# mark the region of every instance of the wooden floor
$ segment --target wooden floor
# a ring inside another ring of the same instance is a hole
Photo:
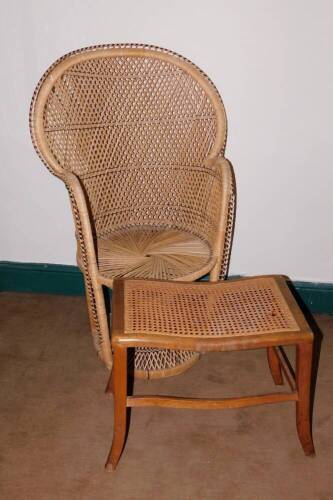
[[[72,297],[1,293],[0,298],[1,323],[0,346],[0,500],[47,500],[165,500],[333,500],[333,316],[319,316],[315,318],[323,334],[314,413],[314,438],[317,458],[306,458],[297,439],[293,403],[220,411],[177,410],[161,408],[132,408],[131,426],[125,450],[116,473],[105,472],[103,466],[110,446],[112,434],[112,399],[103,394],[108,375],[95,356],[89,333],[84,298]],[[205,355],[187,374],[168,379],[136,382],[134,392],[213,397],[243,396],[256,392],[281,390],[274,386],[267,366],[266,351],[257,351]]]

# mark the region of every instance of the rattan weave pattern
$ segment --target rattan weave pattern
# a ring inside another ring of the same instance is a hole
[[[71,66],[55,83],[46,103],[44,118],[44,131],[51,152],[63,169],[68,170],[79,176],[87,194],[97,237],[104,237],[115,228],[141,224],[170,225],[192,231],[194,226],[202,237],[212,242],[219,215],[219,205],[221,197],[221,178],[218,171],[203,164],[216,138],[216,118],[213,106],[205,92],[191,76],[176,66],[162,60],[146,57],[119,57],[89,60]]]
[[[124,290],[125,322],[124,330],[125,334],[136,334],[140,333],[166,335],[182,337],[191,336],[204,337],[239,336],[263,334],[299,330],[296,322],[273,278],[268,277],[215,284],[158,282],[137,280],[125,281]]]
[[[112,362],[107,315],[105,310],[102,284],[112,287],[112,279],[121,276],[193,280],[211,271],[212,279],[225,279],[229,260],[234,214],[231,191],[226,195],[225,188],[230,166],[223,157],[227,132],[226,117],[222,101],[213,83],[198,67],[180,55],[158,47],[136,44],[116,44],[84,48],[63,56],[48,69],[36,87],[30,110],[30,125],[32,140],[38,154],[49,170],[64,181],[69,191],[76,228],[78,263],[84,274],[89,315],[95,345],[102,359],[110,367]],[[160,250],[158,255],[147,251],[143,261],[137,252],[134,263],[128,255],[135,235],[136,244],[147,236],[147,231],[151,231],[151,244],[167,232],[178,249],[168,256]],[[166,351],[161,353],[160,372],[172,371],[177,363],[189,362],[196,357],[195,353]],[[137,352],[135,364],[137,371],[148,370],[149,350]],[[119,249],[119,237],[125,250],[121,265]],[[222,213],[222,200],[230,198]],[[155,368],[156,352],[151,361]]]

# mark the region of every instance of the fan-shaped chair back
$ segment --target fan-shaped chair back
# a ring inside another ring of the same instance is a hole
[[[214,208],[220,203],[220,187],[216,181],[217,173],[206,159],[218,157],[224,151],[226,136],[226,117],[221,99],[213,83],[194,65],[179,55],[155,47],[131,45],[111,45],[79,50],[61,58],[44,74],[36,90],[31,107],[31,130],[34,144],[43,160],[55,175],[63,177],[68,170],[79,177],[88,198],[96,236],[104,237],[117,228],[135,225],[148,225],[170,226],[193,231],[206,240],[210,240],[217,221],[208,220],[207,213],[219,214]],[[211,211],[207,206],[207,202],[213,206]]]

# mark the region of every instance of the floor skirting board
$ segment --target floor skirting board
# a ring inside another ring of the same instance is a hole
[[[68,295],[84,295],[84,286],[82,274],[76,266],[52,264],[21,263],[0,261],[0,292],[8,291]],[[319,283],[299,281],[295,281],[290,284],[296,292],[296,296],[305,304],[312,313],[320,313],[333,314],[333,283]]]

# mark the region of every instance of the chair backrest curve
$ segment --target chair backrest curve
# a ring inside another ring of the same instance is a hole
[[[223,103],[214,85],[202,71],[183,57],[167,50],[145,45],[120,44],[90,47],[67,54],[54,63],[46,72],[38,84],[31,103],[30,124],[33,143],[40,157],[53,174],[63,178],[68,170],[79,177],[88,199],[97,234],[102,236],[117,226],[125,226],[131,223],[151,224],[157,221],[168,224],[173,216],[165,213],[167,205],[182,206],[189,212],[197,211],[201,191],[209,189],[207,182],[210,166],[204,160],[224,154],[227,126]]]

